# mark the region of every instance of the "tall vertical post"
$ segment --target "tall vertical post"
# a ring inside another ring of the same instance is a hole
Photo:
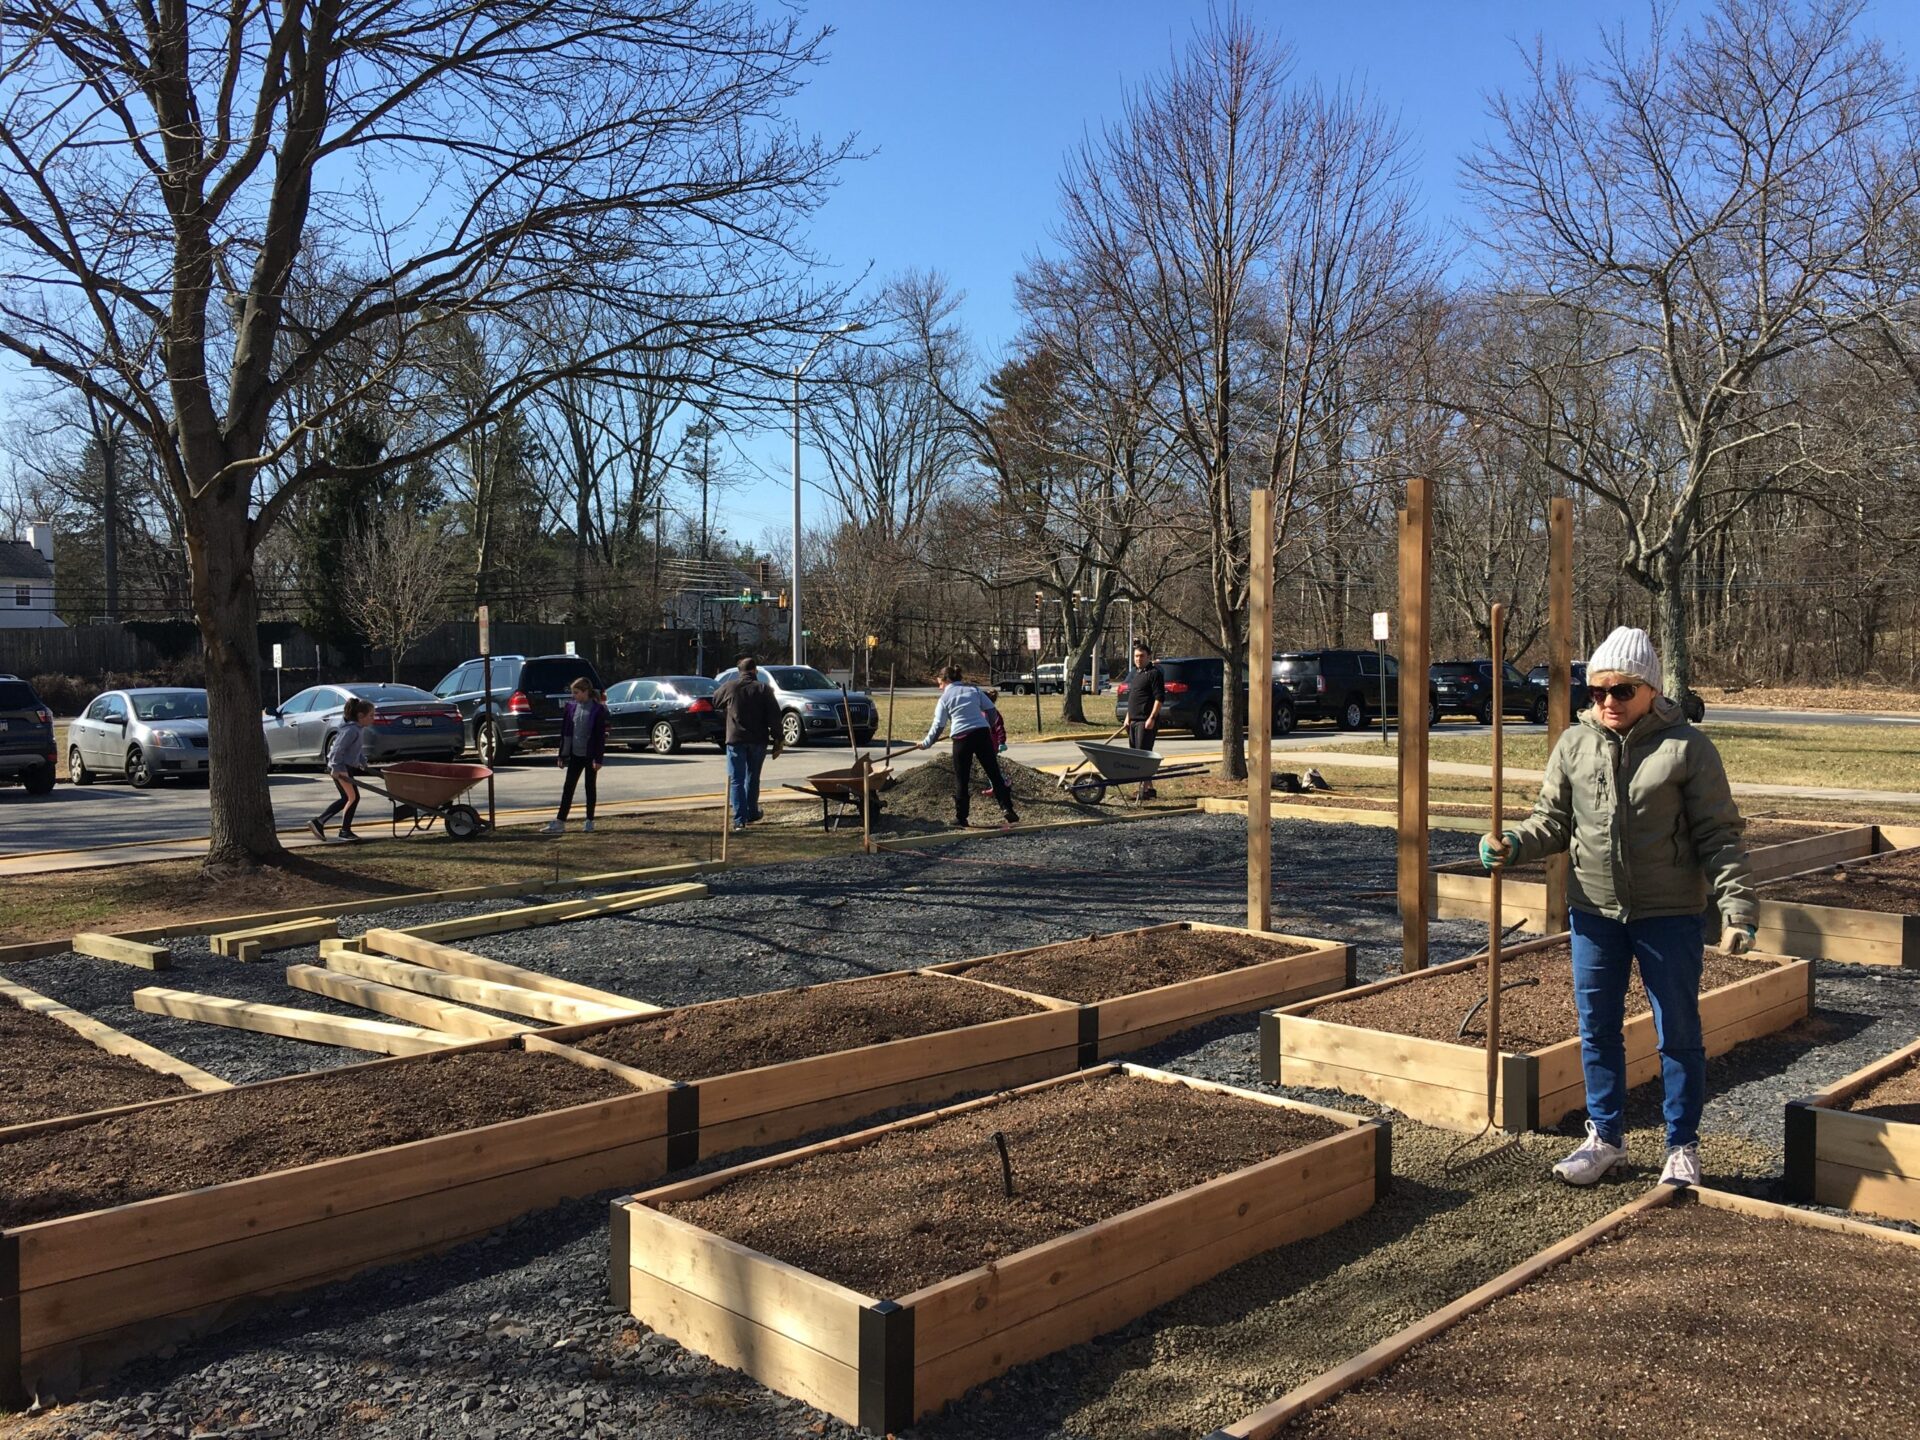
[[[795,366],[792,375],[792,525],[790,607],[790,662],[797,666],[805,663],[803,639],[801,597],[802,519],[801,486],[800,381],[803,366]]]
[[[1249,550],[1248,733],[1247,737],[1248,777],[1248,928],[1259,932],[1271,928],[1271,852],[1273,584],[1274,531],[1270,489],[1258,488],[1251,491]]]
[[[1402,704],[1400,717],[1397,891],[1403,931],[1403,970],[1410,972],[1426,967],[1428,950],[1429,842],[1428,713],[1425,703]],[[1399,513],[1400,682],[1402,695],[1424,696],[1430,665],[1430,565],[1432,526],[1428,482],[1422,477],[1408,481],[1407,507]]]
[[[1571,668],[1573,589],[1573,509],[1569,496],[1551,500],[1549,519],[1549,680],[1548,737],[1550,754],[1572,719]],[[1558,933],[1566,928],[1569,857],[1564,852],[1550,857],[1547,863],[1546,898],[1547,933]]]

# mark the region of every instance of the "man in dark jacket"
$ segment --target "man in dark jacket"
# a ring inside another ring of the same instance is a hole
[[[1130,748],[1154,750],[1159,715],[1165,694],[1165,674],[1154,661],[1150,647],[1141,641],[1134,645],[1132,656],[1133,668],[1128,678],[1126,716]],[[1139,799],[1153,799],[1156,793],[1150,781],[1142,784]]]
[[[713,697],[714,706],[724,715],[728,789],[735,833],[744,831],[750,822],[763,818],[758,802],[762,767],[770,749],[776,757],[782,748],[780,708],[774,690],[759,675],[756,658],[747,654],[737,660],[737,673],[719,686]]]

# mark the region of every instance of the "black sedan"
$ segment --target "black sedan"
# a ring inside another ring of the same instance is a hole
[[[684,744],[701,742],[724,745],[724,720],[711,698],[717,688],[716,680],[695,676],[657,676],[620,681],[607,691],[611,741],[636,751],[647,747],[660,754],[675,754]]]

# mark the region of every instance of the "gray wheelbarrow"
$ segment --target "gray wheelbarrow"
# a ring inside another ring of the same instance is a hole
[[[1157,752],[1093,741],[1078,741],[1077,746],[1096,773],[1074,779],[1067,789],[1076,799],[1091,804],[1102,804],[1110,787],[1142,785],[1161,779],[1200,773],[1209,768],[1209,761],[1167,766]]]

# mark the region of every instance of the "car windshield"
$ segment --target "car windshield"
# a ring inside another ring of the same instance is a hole
[[[140,721],[205,720],[208,714],[206,691],[183,690],[131,695],[130,699],[135,715]]]
[[[411,686],[390,684],[355,684],[342,687],[355,696],[378,704],[398,702],[430,702],[437,698],[427,692]]]
[[[819,671],[809,666],[782,665],[761,667],[764,674],[768,676],[778,688],[791,691],[800,690],[827,690],[835,688],[831,682]]]
[[[27,682],[16,680],[0,681],[0,710],[10,711],[39,709],[39,699]]]

